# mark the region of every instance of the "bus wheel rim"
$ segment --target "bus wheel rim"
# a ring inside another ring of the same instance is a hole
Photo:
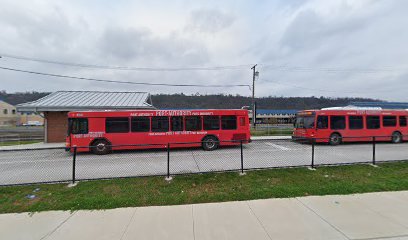
[[[209,140],[207,143],[207,147],[212,148],[215,146],[215,142],[213,140]]]
[[[101,143],[97,145],[97,150],[100,151],[106,150],[105,149],[105,144]]]

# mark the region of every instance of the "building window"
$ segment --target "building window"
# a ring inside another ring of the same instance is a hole
[[[129,132],[129,118],[106,118],[106,124],[105,122],[106,129],[106,133],[125,133]]]
[[[4,114],[8,114],[8,109],[4,109],[3,112]]]
[[[14,108],[12,111],[13,116],[14,115],[16,114],[16,110]]]

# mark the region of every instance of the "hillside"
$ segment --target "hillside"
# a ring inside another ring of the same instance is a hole
[[[208,95],[190,96],[182,94],[174,94],[170,95],[164,94],[152,95],[153,105],[158,108],[240,108],[243,106],[247,106],[251,105],[251,98],[243,96],[223,95]],[[359,98],[337,98],[315,97],[265,97],[256,99],[258,109],[317,109],[325,107],[342,106],[348,105],[351,101],[380,101],[378,100]]]
[[[34,92],[36,91],[30,92],[26,92],[8,93],[3,90],[4,91],[0,91],[0,100],[4,101],[13,105],[16,105],[22,103],[33,101],[45,96],[49,94],[48,92]]]
[[[160,94],[156,95],[152,95],[152,101],[154,106],[158,108],[236,108],[240,108],[243,106],[249,106],[251,103],[251,98],[237,95],[195,95],[173,94]],[[256,99],[259,109],[312,109],[336,106],[344,106],[353,101],[380,101],[378,100],[359,98],[337,98],[315,97],[264,97]],[[48,94],[47,92],[26,92],[8,93],[4,91],[0,91],[0,99],[14,105],[22,103],[36,100]]]

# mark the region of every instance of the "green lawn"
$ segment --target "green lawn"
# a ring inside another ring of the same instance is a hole
[[[345,194],[384,191],[408,190],[408,162],[396,162],[392,163],[380,164],[378,168],[367,165],[357,165],[330,167],[320,167],[315,171],[311,171],[305,168],[281,169],[250,171],[246,175],[242,176],[235,172],[176,176],[171,182],[166,182],[163,177],[148,177],[80,182],[76,187],[68,188],[66,184],[44,184],[40,185],[0,187],[0,213],[54,210],[103,209],[122,207],[149,206],[154,205],[170,205],[196,203],[231,201],[270,198],[281,198],[312,195]],[[35,194],[37,198],[30,200],[25,197],[29,194]],[[38,187],[39,191],[33,192]]]

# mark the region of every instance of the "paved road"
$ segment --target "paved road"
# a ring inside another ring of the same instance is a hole
[[[18,151],[0,151],[0,184],[11,184],[50,181],[59,181],[70,180],[72,175],[72,155],[62,149],[42,149],[40,150]],[[165,175],[167,170],[167,152],[162,150],[139,151],[116,152],[112,154],[101,156],[86,153],[78,154],[76,161],[76,179],[84,179],[118,177],[153,175]],[[243,146],[244,158],[244,168],[249,169],[256,168],[311,165],[311,145],[295,143],[288,140],[259,140]],[[172,150],[170,156],[170,170],[171,174],[232,170],[240,169],[240,147],[229,147],[210,152],[199,149],[184,149]],[[328,164],[362,162],[371,162],[373,153],[371,144],[345,144],[340,146],[317,145],[315,149],[315,164]],[[379,143],[376,146],[376,157],[377,161],[401,160],[408,160],[408,143],[399,144]]]

